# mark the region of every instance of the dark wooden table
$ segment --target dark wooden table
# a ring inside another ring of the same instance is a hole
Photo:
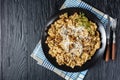
[[[53,14],[58,11],[58,9],[64,1],[65,0],[0,0],[0,47],[0,80],[65,80],[54,73],[36,64],[36,61],[31,58],[30,55],[38,42],[40,39],[41,34],[41,30],[44,26],[48,18]],[[96,65],[90,69],[89,70],[84,80],[120,80],[120,41],[120,32],[119,34],[120,28],[120,0],[84,0],[84,1],[100,10],[109,15],[115,18],[118,18],[117,31],[116,29],[117,37],[117,59],[114,61],[110,61],[107,63],[102,59],[100,59]]]

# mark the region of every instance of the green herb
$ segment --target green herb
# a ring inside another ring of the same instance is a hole
[[[76,24],[76,27],[80,27],[81,26],[85,27],[88,31],[89,32],[91,33],[90,22],[86,16],[85,15],[85,14],[80,12],[78,17],[74,20]]]

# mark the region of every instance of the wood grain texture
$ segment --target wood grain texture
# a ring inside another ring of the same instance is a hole
[[[1,57],[2,59],[1,54],[2,54],[1,51],[1,0],[0,3],[0,80],[2,80],[2,64],[1,66],[2,62],[2,60]]]
[[[3,60],[2,63],[3,72],[2,74],[3,80],[40,80],[44,79],[45,80],[50,79],[50,80],[54,78],[54,79],[58,79],[62,80],[63,79],[55,74],[56,73],[51,74],[51,72],[44,68],[37,65],[35,61],[30,57],[30,55],[38,42],[40,40],[41,32],[42,28],[43,28],[45,23],[47,19],[55,10],[55,1],[39,0],[33,1],[35,0],[2,0],[2,40],[2,53],[3,51],[2,60]]]
[[[27,45],[28,51],[28,80],[49,80],[47,79],[51,80],[55,79],[53,80],[62,80],[62,78],[58,76],[54,73],[36,64],[36,63],[30,56],[30,55],[38,42],[40,40],[41,36],[41,31],[44,27],[45,24],[47,20],[51,15],[55,13],[55,1],[53,0],[39,0],[33,1],[35,0],[29,0],[28,3],[27,24],[28,33],[27,36],[27,43],[28,47]]]
[[[24,5],[26,5],[26,2],[24,1],[19,2],[21,3],[17,3],[17,0],[2,0],[2,15],[1,13],[2,17],[2,67],[3,71],[2,76],[3,74],[3,80],[27,80],[27,55],[26,51],[27,49],[26,38],[27,38],[25,33],[26,33],[27,28],[26,27],[26,20],[27,22],[26,15],[27,15],[24,8]]]
[[[90,4],[95,7],[107,14],[108,14],[114,18],[118,18],[118,21],[116,34],[117,38],[116,36],[117,40],[116,38],[117,42],[117,51],[116,55],[117,57],[115,61],[110,60],[110,61],[106,63],[102,58],[100,59],[96,65],[89,70],[87,75],[84,80],[120,80],[120,75],[119,77],[120,71],[119,67],[120,65],[120,61],[119,63],[120,58],[119,55],[120,57],[119,51],[120,53],[120,42],[119,44],[120,36],[120,32],[119,34],[120,28],[120,4],[119,6],[120,0],[113,0],[115,1],[111,0],[89,0],[91,1],[87,0],[82,0],[88,3],[89,4]]]
[[[36,61],[31,58],[30,55],[38,42],[41,38],[41,32],[44,27],[45,24],[50,16],[58,11],[59,6],[60,7],[64,0],[0,0],[1,4],[0,7],[0,28],[1,34],[0,34],[2,38],[0,38],[1,45],[0,62],[0,80],[65,80],[54,73],[36,64]],[[115,18],[116,16],[118,19],[117,29],[116,31],[117,45],[116,43],[117,48],[116,55],[117,57],[115,61],[110,60],[107,64],[102,57],[95,66],[90,69],[89,70],[84,80],[120,80],[120,75],[119,77],[120,71],[119,67],[120,65],[120,53],[119,55],[120,49],[120,42],[119,44],[120,38],[120,32],[119,34],[120,28],[120,4],[119,6],[120,1],[118,0],[82,0],[93,6]]]

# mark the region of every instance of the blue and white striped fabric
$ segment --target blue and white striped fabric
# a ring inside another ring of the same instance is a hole
[[[54,72],[62,77],[67,80],[83,80],[88,70],[84,70],[86,71],[71,73],[73,72],[66,72],[58,69],[51,64],[46,58],[42,50],[41,45],[41,41],[39,41],[39,42],[31,55],[31,57],[33,57],[38,63],[40,65]],[[62,6],[61,9],[71,7],[78,7],[86,9],[92,12],[93,13],[100,19],[106,29],[106,24],[108,20],[107,19],[107,15],[106,15],[100,11],[91,6],[84,2],[80,0],[66,0]],[[111,21],[115,19],[111,18],[110,17]]]
[[[71,72],[66,72],[58,69],[51,64],[46,58],[42,50],[41,45],[41,41],[39,41],[39,42],[31,55],[37,62],[38,60],[38,64],[41,65],[46,68],[56,73],[67,80],[83,80],[83,79],[87,72],[87,70],[80,72],[73,73]]]

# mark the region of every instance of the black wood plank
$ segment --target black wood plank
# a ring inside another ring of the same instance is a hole
[[[2,60],[1,53],[2,55],[1,50],[1,0],[0,1],[0,80],[2,80],[2,73],[1,75],[2,71],[2,66],[1,63],[2,65]]]
[[[119,22],[120,17],[119,19],[120,15],[120,5],[119,7],[120,0],[113,0],[115,1],[111,0],[93,0],[91,1],[87,0],[83,0],[86,2],[89,4],[90,4],[100,10],[107,14],[108,14],[114,18],[118,18],[117,31],[116,30],[117,36],[116,34],[117,38],[116,36],[117,40],[117,59],[115,61],[111,61],[111,60],[107,63],[101,58],[95,66],[90,69],[89,70],[87,74],[87,75],[84,80],[120,80],[120,75],[119,77],[120,72],[119,68],[120,64],[119,62],[120,58],[119,59],[120,53],[119,55],[120,49],[119,51],[120,45],[119,41],[120,39],[120,35],[119,33],[120,29],[119,25],[120,27],[120,20]]]
[[[1,21],[0,29],[1,33],[0,34],[0,44],[2,45],[0,51],[0,80],[65,80],[54,73],[36,64],[36,61],[31,58],[30,55],[38,42],[41,38],[41,32],[43,27],[44,29],[44,26],[50,15],[54,14],[60,6],[61,4],[64,0],[59,1],[57,2],[54,0],[0,0],[1,1],[0,10],[0,23]],[[84,1],[91,5],[108,14],[113,17],[117,17],[118,18],[117,31],[116,30],[117,36],[117,58],[115,62],[111,61],[107,63],[101,58],[95,66],[90,69],[89,70],[84,80],[120,80],[120,75],[119,77],[120,71],[119,67],[120,65],[119,60],[120,60],[119,56],[120,56],[119,52],[120,52],[119,47],[120,49],[120,42],[119,44],[120,36],[119,32],[120,30],[120,11],[119,0],[82,0]]]
[[[26,40],[26,15],[27,17],[26,11],[26,7],[25,7],[27,4],[26,0],[19,1],[17,0],[2,0],[2,15],[1,13],[2,17],[2,63],[3,75],[2,73],[3,77],[3,80],[27,80],[27,55],[26,51],[27,47]]]
[[[3,0],[2,3],[2,35],[3,33],[2,40],[2,49],[3,53],[2,57],[3,61],[2,63],[3,71],[3,79],[6,80],[33,80],[33,79],[37,80],[41,80],[45,78],[45,80],[49,79],[59,79],[61,80],[62,78],[57,76],[54,72],[52,75],[50,70],[49,72],[48,70],[37,65],[35,61],[30,57],[30,55],[38,42],[40,40],[40,36],[41,28],[45,26],[44,25],[47,19],[54,11],[55,1],[49,1],[41,0],[36,1],[32,0],[27,1],[19,0],[13,0],[9,1],[7,0]],[[45,76],[47,75],[48,77]]]
[[[41,31],[43,27],[44,29],[44,26],[47,20],[51,15],[55,13],[55,2],[57,1],[53,0],[40,0],[36,1],[32,0],[29,0],[28,3],[28,10],[27,19],[28,17],[27,22],[27,30],[28,28],[27,32],[28,30],[27,39],[27,43],[28,47],[27,45],[28,55],[28,80],[49,80],[47,79],[52,80],[62,80],[62,78],[58,76],[54,73],[36,64],[36,61],[33,60],[30,56],[30,55],[38,42],[40,40],[41,36]]]

